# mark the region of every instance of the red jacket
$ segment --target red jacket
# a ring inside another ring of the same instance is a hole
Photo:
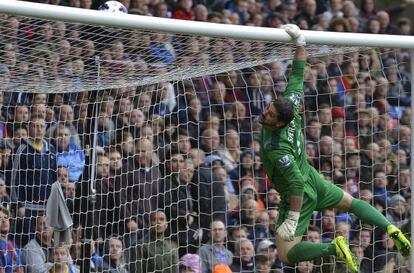
[[[178,8],[173,12],[173,16],[171,16],[175,19],[186,20],[194,20],[195,14],[193,10],[192,9],[189,11],[188,12],[181,8]]]

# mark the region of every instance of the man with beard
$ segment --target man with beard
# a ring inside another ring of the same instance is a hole
[[[260,156],[268,177],[272,180],[273,186],[281,195],[280,215],[278,220],[276,234],[276,243],[280,259],[286,264],[293,264],[303,261],[309,261],[321,257],[334,255],[345,261],[352,272],[359,272],[359,267],[349,248],[346,239],[342,236],[337,236],[332,242],[323,244],[307,242],[302,242],[302,236],[306,231],[314,210],[320,211],[327,208],[336,208],[342,211],[348,211],[354,214],[362,221],[387,231],[388,236],[393,239],[399,252],[405,256],[409,256],[412,251],[411,243],[398,228],[390,223],[381,213],[364,201],[356,199],[336,186],[322,178],[318,171],[308,163],[301,126],[301,118],[299,110],[303,94],[304,71],[306,58],[305,37],[296,25],[286,25],[282,27],[295,43],[296,49],[288,84],[284,93],[267,106],[261,116],[260,120],[263,126],[261,131]]]

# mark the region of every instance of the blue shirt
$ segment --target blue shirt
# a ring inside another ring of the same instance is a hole
[[[65,167],[68,169],[68,176],[70,181],[78,181],[82,174],[84,169],[85,163],[85,157],[83,149],[79,146],[71,142],[69,146],[67,151],[57,152],[57,165]]]

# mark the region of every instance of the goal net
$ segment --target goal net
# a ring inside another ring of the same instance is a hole
[[[172,33],[163,33],[0,14],[1,172],[0,182],[1,220],[0,248],[5,243],[13,267],[27,268],[28,272],[44,272],[66,263],[83,271],[126,272],[177,272],[189,267],[195,272],[212,272],[216,264],[227,263],[234,269],[267,272],[296,270],[280,262],[274,243],[280,198],[266,175],[259,157],[260,125],[258,118],[265,106],[278,96],[282,96],[291,72],[292,46],[287,43],[230,39]],[[308,58],[305,71],[304,96],[301,112],[308,160],[325,178],[351,194],[372,204],[405,232],[410,232],[410,158],[411,124],[409,51],[402,49],[392,49],[307,45]],[[314,213],[305,239],[314,242],[330,242],[337,234],[347,237],[364,273],[381,272],[386,269],[409,272],[409,260],[398,255],[392,241],[385,237],[383,231],[360,222],[354,215],[329,210]],[[295,265],[297,272],[346,272],[346,265],[332,257]],[[68,255],[58,256],[62,245],[69,250]]]

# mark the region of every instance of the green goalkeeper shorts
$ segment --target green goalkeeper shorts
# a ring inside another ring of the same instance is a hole
[[[303,203],[297,228],[294,236],[302,236],[307,230],[312,215],[314,211],[320,211],[326,208],[332,208],[342,201],[344,194],[343,190],[325,179],[313,168],[311,167],[308,181],[305,182]],[[277,225],[280,226],[285,219],[289,210],[289,202],[288,198],[282,198],[285,199],[281,203]]]

